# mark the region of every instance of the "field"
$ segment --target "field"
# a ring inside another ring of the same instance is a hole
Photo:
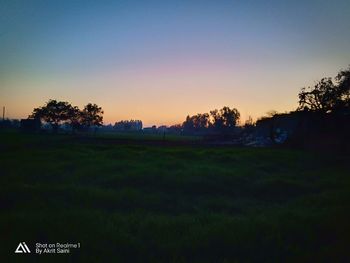
[[[67,135],[20,134],[15,132],[1,132],[0,137],[0,185],[1,189],[0,240],[1,262],[110,262],[330,262],[349,262],[350,226],[350,157],[324,153],[301,152],[296,150],[278,149],[237,148],[225,146],[209,146],[195,141],[172,138],[164,141],[156,138],[148,139],[137,139],[108,136],[104,137],[82,137]],[[37,243],[80,243],[80,249],[72,249],[70,254],[34,255],[35,245]],[[24,240],[31,250],[32,254],[14,254],[17,244]]]

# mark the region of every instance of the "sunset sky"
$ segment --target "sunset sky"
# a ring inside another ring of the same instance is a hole
[[[124,119],[141,119],[145,125],[168,125],[182,122],[186,116],[225,106],[235,107],[241,112],[243,121],[249,114],[255,119],[270,110],[287,111],[295,109],[297,105],[297,94],[301,87],[313,85],[315,81],[325,76],[335,76],[340,69],[347,68],[350,63],[350,0],[288,1],[223,1],[193,1],[189,0],[159,1],[148,0],[102,1],[83,0],[79,1],[62,1],[0,0],[0,106],[6,106],[8,118],[23,118],[28,116],[34,107],[40,106],[50,99],[64,100],[81,107],[89,102],[96,103],[104,109],[104,123],[112,123]]]

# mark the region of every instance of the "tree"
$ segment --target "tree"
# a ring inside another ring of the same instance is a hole
[[[207,129],[209,126],[210,121],[209,118],[209,114],[207,113],[201,114],[199,113],[195,115],[190,117],[191,116],[187,116],[185,122],[183,123],[183,127],[185,131],[199,131]]]
[[[203,130],[207,128],[208,128],[209,124],[209,114],[207,113],[200,114],[200,113],[194,116],[194,125],[195,129],[199,130]]]
[[[57,132],[59,125],[65,122],[71,118],[71,115],[73,111],[73,109],[72,105],[67,102],[60,101],[54,100],[49,100],[44,106],[37,108],[34,109],[32,113],[32,114],[28,116],[31,118],[39,119],[50,124],[55,132]]]
[[[298,96],[299,98],[299,110],[306,110],[322,112],[326,113],[331,111],[334,107],[337,99],[337,95],[336,88],[331,78],[323,78],[317,82],[313,88],[309,87],[307,89],[303,87],[301,91]]]
[[[212,124],[211,122],[212,127],[213,127],[218,130],[226,130],[234,128],[238,123],[240,118],[240,114],[238,110],[236,108],[230,109],[230,108],[226,106],[219,110],[219,111],[216,109],[212,111],[210,111],[210,114],[212,118]]]
[[[193,117],[190,117],[189,114],[186,118],[186,119],[183,124],[183,128],[185,132],[192,132],[194,129],[194,124]]]
[[[249,134],[250,132],[251,134],[254,130],[255,124],[252,117],[251,116],[247,116],[249,117],[247,118],[243,127],[244,127],[244,131]]]
[[[184,131],[186,132],[201,131],[205,131],[209,129],[214,129],[218,131],[228,131],[234,128],[238,123],[240,118],[240,114],[238,110],[234,108],[230,110],[230,108],[226,106],[219,110],[216,109],[211,111],[210,110],[210,114],[206,113],[201,114],[201,113],[191,116],[187,116],[185,121],[182,126]]]
[[[82,114],[80,110],[77,106],[72,106],[69,113],[69,123],[71,127],[73,132],[82,128]]]
[[[212,119],[211,123],[211,127],[216,128],[214,129],[221,130],[223,127],[223,122],[224,122],[220,113],[217,109],[210,111],[210,114]]]
[[[220,111],[223,121],[224,127],[227,128],[234,128],[238,123],[240,118],[240,114],[238,110],[236,108],[230,109],[229,107],[225,106]]]
[[[248,116],[248,118],[245,122],[244,126],[245,128],[252,127],[254,126],[254,122],[252,117],[250,116]]]
[[[350,107],[350,67],[346,70],[341,70],[335,78],[337,83],[338,89],[338,95],[337,108],[345,108],[349,109]]]
[[[80,115],[80,122],[83,126],[88,128],[92,126],[101,126],[103,122],[103,116],[102,116],[104,112],[103,112],[102,108],[95,104],[90,103],[88,104],[87,104],[81,112]]]
[[[278,114],[278,111],[274,110],[271,110],[267,112],[266,113],[267,118],[269,118],[273,117]]]
[[[141,120],[121,120],[123,121],[116,122],[114,126],[114,129],[121,131],[138,131],[142,130],[142,127],[143,125]]]
[[[343,109],[350,109],[350,67],[349,69],[340,71],[335,78],[335,84],[331,78],[323,78],[316,83],[314,87],[302,88],[298,95],[299,99],[299,105],[298,110],[305,110],[326,113],[328,113]]]

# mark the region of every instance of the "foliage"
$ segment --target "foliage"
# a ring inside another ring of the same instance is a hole
[[[141,120],[121,120],[123,121],[116,122],[114,126],[114,129],[122,131],[133,131],[142,130],[143,125]]]
[[[49,100],[44,106],[37,108],[34,109],[32,114],[28,117],[33,118],[35,118],[43,120],[43,121],[51,124],[54,130],[58,129],[59,125],[71,119],[73,110],[73,107],[67,102],[60,101],[54,100]]]
[[[102,125],[103,115],[102,108],[95,104],[90,103],[85,106],[83,110],[79,110],[78,106],[72,106],[70,103],[61,101],[53,100],[49,100],[43,107],[35,108],[29,118],[36,118],[41,120],[52,125],[54,131],[58,131],[57,130],[60,124],[68,123],[73,129],[77,129],[83,127],[89,127],[94,125],[98,126]]]
[[[252,117],[250,116],[248,116],[248,118],[245,122],[244,127],[246,128],[250,128],[255,126],[253,125],[255,125]]]
[[[316,83],[314,87],[302,88],[298,95],[299,99],[299,105],[298,110],[306,110],[318,112],[327,113],[333,112],[350,108],[350,68],[342,71],[341,70],[335,78],[335,82],[333,82],[332,78],[323,78]]]
[[[276,116],[274,115],[278,115],[278,111],[274,110],[268,110],[270,111],[266,112],[265,118],[270,118]]]
[[[210,110],[210,114],[206,113],[202,114],[198,113],[197,115],[192,116],[188,116],[183,124],[184,131],[202,131],[210,129],[218,131],[228,131],[233,129],[237,125],[240,118],[240,114],[238,110],[234,108],[232,109],[226,106],[219,110],[216,109],[211,111]]]
[[[103,122],[103,112],[102,108],[95,104],[90,103],[88,104],[87,104],[81,112],[81,124],[86,127],[95,126],[101,126]]]
[[[240,118],[240,114],[237,109],[233,108],[234,109],[230,109],[230,108],[226,106],[221,109],[220,110],[220,125],[222,125],[224,129],[225,128],[230,129],[235,127],[238,122]],[[214,125],[215,127],[215,123],[214,121]]]
[[[168,133],[170,133],[181,134],[183,130],[183,128],[182,124],[177,124],[173,125],[172,124],[169,128],[168,126]]]
[[[337,96],[339,97],[338,102],[338,107],[343,108],[345,108],[349,109],[350,107],[350,65],[349,68],[346,70],[341,70],[335,78],[337,82],[338,90],[339,95]]]
[[[199,113],[193,116],[188,116],[187,115],[186,120],[183,124],[184,130],[187,131],[198,131],[206,129],[209,127],[209,122],[210,124],[209,118],[209,114],[207,113],[201,114]]]

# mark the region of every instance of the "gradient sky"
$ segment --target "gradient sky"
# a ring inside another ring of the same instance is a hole
[[[122,119],[141,119],[145,125],[173,124],[182,122],[186,116],[225,106],[235,107],[241,112],[243,121],[249,114],[255,119],[270,110],[285,111],[296,109],[297,95],[301,87],[313,85],[315,81],[325,76],[335,76],[338,71],[350,65],[350,4],[349,0],[289,1],[230,1],[152,0],[98,1],[0,0],[0,106],[6,106],[8,118],[23,118],[30,114],[33,108],[42,105],[50,99],[64,100],[81,107],[90,101],[103,107],[105,123],[113,123]]]

